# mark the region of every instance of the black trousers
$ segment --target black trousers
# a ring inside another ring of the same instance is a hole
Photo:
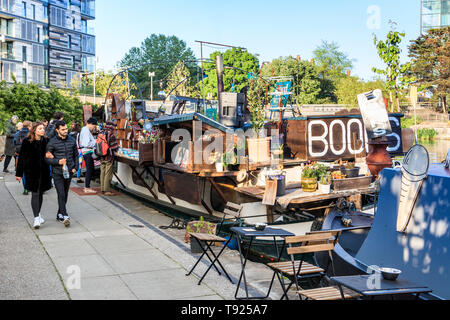
[[[42,193],[39,189],[37,192],[32,192],[31,203],[31,205],[33,212],[35,218],[39,217],[41,210],[43,202],[43,191]]]
[[[67,204],[70,187],[71,182],[72,178],[72,174],[71,174],[69,179],[64,179],[64,177],[62,174],[58,174],[54,172],[53,173],[53,177],[55,188],[57,192],[59,210],[58,208],[58,214],[62,214],[64,216],[68,216],[66,208],[66,204]]]
[[[93,160],[92,154],[87,154],[83,156],[83,157],[85,161],[86,165],[85,182],[85,186],[86,188],[90,188],[90,184],[94,171],[95,167],[94,162],[94,158]]]
[[[12,156],[6,156],[4,162],[4,171],[6,171],[7,170],[10,163],[12,159]],[[16,158],[15,155],[14,158]]]

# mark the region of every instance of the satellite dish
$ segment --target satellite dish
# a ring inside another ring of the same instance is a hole
[[[409,223],[420,191],[422,187],[423,183],[427,176],[430,165],[430,161],[429,154],[426,148],[420,145],[414,145],[409,151],[404,159],[402,170],[402,183],[399,207],[398,209],[397,230],[399,232],[405,232]]]

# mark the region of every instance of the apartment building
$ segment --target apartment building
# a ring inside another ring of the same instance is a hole
[[[440,27],[450,26],[450,0],[421,0],[421,25],[422,33],[426,33],[429,29],[442,28]]]
[[[13,75],[19,83],[33,83],[45,86],[54,85],[60,87],[70,87],[71,81],[83,72],[90,72],[94,71],[95,55],[95,37],[92,23],[95,18],[95,0],[0,0],[1,81],[13,82]]]

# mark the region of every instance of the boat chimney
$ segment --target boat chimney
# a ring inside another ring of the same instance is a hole
[[[224,90],[224,84],[223,79],[224,73],[223,56],[220,54],[219,53],[216,57],[216,64],[218,83],[218,97],[220,101],[220,95]]]

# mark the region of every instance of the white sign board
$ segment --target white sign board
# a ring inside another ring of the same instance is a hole
[[[392,130],[388,115],[381,90],[377,89],[376,90],[358,95],[358,101],[365,125],[369,139],[372,139],[382,137],[391,134]]]

